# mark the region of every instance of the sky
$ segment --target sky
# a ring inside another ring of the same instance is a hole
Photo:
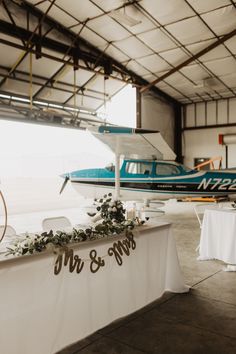
[[[46,177],[59,175],[63,173],[82,168],[103,167],[108,163],[113,161],[114,157],[107,147],[93,137],[90,133],[72,129],[48,127],[38,125],[0,120],[0,178],[9,176],[12,177]],[[136,121],[136,116],[135,89],[128,85],[114,97],[111,102],[107,102],[105,111],[101,110],[105,113],[109,122],[119,125],[135,127]]]

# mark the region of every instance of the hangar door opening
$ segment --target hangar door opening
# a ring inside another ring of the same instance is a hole
[[[62,127],[23,123],[12,121],[3,116],[0,119],[0,188],[6,197],[9,214],[34,212],[44,210],[75,207],[81,205],[82,199],[79,194],[75,192],[69,184],[60,196],[59,193],[63,181],[60,176],[64,173],[70,172],[74,170],[90,168],[101,168],[114,161],[113,153],[104,145],[89,133],[84,130],[70,129]],[[136,127],[136,90],[130,86],[127,86],[108,102],[105,110],[103,106],[101,109],[106,115],[106,121],[115,124],[125,125],[132,127]]]

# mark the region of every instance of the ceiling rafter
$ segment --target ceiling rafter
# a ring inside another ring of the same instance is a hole
[[[49,83],[53,84],[56,78],[62,71],[63,70],[66,68],[67,64],[65,63],[58,69],[56,73],[52,75],[38,91],[34,94],[33,98],[35,99],[43,90]],[[77,41],[78,37],[81,33],[85,25],[85,23],[73,40],[65,53],[64,52],[63,59],[65,60],[70,51],[72,47],[75,43]],[[73,58],[74,68],[72,69],[77,70],[75,66],[76,65],[78,65],[78,57],[74,52]],[[70,58],[66,61],[70,62],[71,58]]]
[[[63,103],[66,104],[74,97],[81,91],[81,92],[84,97],[84,92],[86,88],[86,86],[90,83],[96,78],[97,74],[95,74],[83,84],[80,88],[76,89],[74,93]],[[100,55],[97,60],[94,64],[94,68],[96,68],[96,65],[99,60],[103,55],[110,44],[109,42],[108,44],[104,50]],[[109,78],[108,74],[107,77],[105,74],[104,79]],[[105,92],[103,95],[105,96]]]
[[[120,26],[128,31],[130,35],[134,37],[140,42],[145,45],[145,46],[151,50],[151,48],[131,31],[115,19],[113,19],[114,21],[120,25]],[[183,93],[183,92],[172,85],[168,82],[164,81],[165,84],[185,98],[189,100],[190,104],[192,101],[192,100],[184,94]],[[101,6],[98,5],[98,4],[91,0],[88,0],[92,3],[103,12],[103,14],[96,17],[98,17],[105,16],[103,15],[110,13],[104,11]],[[120,9],[128,5],[134,5],[134,7],[140,1],[130,1],[130,2],[123,5],[118,8]],[[174,66],[170,63],[159,54],[160,53],[155,52],[155,54],[163,60],[169,65],[173,67]],[[139,65],[149,72],[151,74],[154,76],[158,76],[156,74],[152,72],[147,68],[141,64],[139,62]],[[180,74],[193,84],[195,83],[183,73],[180,72]],[[139,7],[137,5],[136,8],[136,9],[141,12]],[[129,62],[130,61],[133,60],[135,60],[130,58]],[[112,44],[116,47],[115,43]],[[94,32],[98,35],[94,30],[92,31]],[[126,66],[128,65],[128,61],[127,63]],[[88,26],[87,26],[88,28],[90,27]],[[122,76],[125,77],[125,75]]]
[[[0,39],[0,43],[20,49],[24,54],[28,50],[36,55],[46,58],[45,62],[49,64],[47,70],[49,74],[45,81],[41,81],[35,96],[40,95],[44,88],[58,88],[63,91],[63,86],[58,84],[58,80],[69,82],[72,87],[64,86],[66,98],[71,89],[70,99],[77,94],[83,94],[88,86],[92,88],[101,85],[101,80],[96,77],[101,75],[111,78],[111,84],[108,88],[109,98],[121,86],[121,82],[130,83],[135,87],[143,89],[156,79],[163,78],[163,72],[168,74],[179,63],[194,56],[196,52],[213,41],[220,39],[224,29],[228,28],[228,32],[235,27],[234,17],[235,2],[231,0],[220,7],[214,4],[196,4],[186,0],[182,1],[183,7],[178,14],[170,12],[167,4],[163,1],[163,8],[155,12],[155,2],[127,1],[116,8],[111,4],[107,4],[92,0],[85,0],[83,7],[72,2],[70,7],[55,1],[51,12],[46,16],[33,37],[44,34],[47,40],[53,40],[70,48],[69,55],[46,46],[41,46],[34,42],[32,48],[24,48],[20,41],[20,37],[16,40],[9,37],[8,33]],[[189,64],[185,61],[183,67],[170,77],[162,80],[161,85],[151,86],[151,91],[160,90],[157,94],[170,102],[186,103],[236,97],[235,77],[233,73],[235,65],[234,45],[232,40],[222,44],[213,58],[213,53],[202,58],[195,58],[195,61]],[[52,1],[14,0],[3,0],[8,6],[16,25],[29,31],[36,26]],[[137,27],[131,27],[124,25],[119,19],[115,19],[109,14],[114,10],[120,9],[122,16],[122,9],[127,5],[131,5],[129,14],[140,20]],[[83,69],[81,76],[76,76],[82,84],[75,87],[75,74],[73,83],[73,76],[70,68]],[[27,76],[18,75],[15,63],[10,74],[11,79],[25,80]],[[133,55],[128,43],[137,43],[140,48],[140,54],[136,51]],[[196,32],[185,33],[186,27],[192,24],[196,24]],[[86,60],[78,56],[77,50],[90,56],[93,60]],[[217,14],[227,21],[219,25],[215,18],[215,10]],[[108,36],[104,31],[102,18],[107,26],[112,26]],[[43,68],[41,63],[35,63],[35,72],[40,73]],[[92,75],[86,74],[85,70],[93,73],[92,78],[96,80],[90,86],[88,78]],[[80,36],[76,33],[76,28],[81,28],[82,24],[86,28]],[[13,81],[9,81],[9,85],[3,87],[14,92]],[[88,99],[86,104],[92,107],[98,107],[94,101]],[[61,64],[61,72],[58,63],[56,69],[50,60],[54,60]],[[10,18],[5,13],[7,23],[13,24]],[[21,84],[24,92],[27,92],[27,84]],[[154,33],[161,43],[155,44]],[[65,81],[61,79],[67,66]],[[2,78],[7,79],[7,72],[3,72]],[[109,53],[115,58],[116,52],[119,62],[112,58]],[[6,54],[3,58],[3,63],[7,62]],[[127,65],[128,59],[132,60],[131,64]],[[57,97],[57,93],[52,91],[53,96]],[[28,65],[25,60],[21,66]],[[16,62],[17,51],[13,58]],[[66,27],[60,22],[67,23]],[[35,77],[34,82],[40,81]],[[227,10],[223,13],[219,9]],[[112,79],[121,81],[116,83]],[[105,65],[100,64],[102,59]],[[94,45],[87,42],[91,40]],[[49,27],[49,33],[45,34]],[[145,80],[147,76],[149,81]]]
[[[28,54],[30,50],[33,46],[31,44],[31,40],[34,35],[39,28],[39,35],[41,39],[41,26],[45,18],[56,0],[52,0],[49,7],[48,8],[44,14],[38,19],[38,23],[31,35],[28,39],[26,43],[25,41],[26,40],[21,38],[21,40],[23,44],[26,49],[24,53],[20,57],[14,65],[9,71],[9,74],[13,74],[16,68],[21,64]],[[15,22],[9,10],[6,5],[4,0],[3,1],[3,5],[7,12],[11,20],[11,21],[15,27],[15,28],[17,32],[17,27]],[[36,46],[38,52],[36,55],[39,59],[41,56],[40,57],[41,47],[41,42],[39,42]],[[29,15],[28,11],[26,15],[27,21],[27,26],[28,28]],[[0,87],[5,83],[6,79],[3,79],[0,83]],[[48,32],[43,35],[46,36]]]
[[[43,52],[42,51],[41,56],[49,59],[54,61],[69,65],[74,68],[74,64],[70,61],[66,61],[55,55],[48,54],[48,53]],[[0,38],[0,43],[9,46],[22,50],[24,50],[24,46],[21,45],[14,42],[13,42]],[[78,64],[77,67],[91,72],[94,72],[94,70],[89,67]],[[37,54],[38,52],[34,49],[30,49],[30,52]],[[121,81],[124,81],[117,77],[114,77],[114,79]],[[100,73],[96,71],[96,73],[104,76],[104,73]],[[0,32],[1,30],[1,19],[0,21]]]
[[[63,60],[63,59],[55,55],[49,54],[44,52],[40,52],[41,56],[60,63],[70,65],[68,66],[74,67],[74,63],[70,61]],[[9,46],[22,50],[24,50],[25,49],[23,45],[0,38],[0,43]],[[83,66],[83,65],[78,64],[77,67],[83,69],[83,70],[95,73],[97,75],[105,76],[106,75],[104,72],[97,70],[97,71],[92,68],[88,65]],[[126,74],[128,78],[125,83],[130,83],[136,87],[141,86],[141,82],[140,84],[134,83],[130,75]],[[118,71],[119,76],[121,77],[110,75],[111,78],[118,81],[124,82],[124,81],[121,76],[123,74]],[[176,100],[171,97],[170,97],[164,93],[163,94],[163,95],[166,100],[174,101]],[[38,53],[37,50],[32,48],[32,49],[28,50],[36,55]],[[0,19],[0,31],[1,33],[1,28],[2,22]],[[143,83],[147,83],[147,81],[143,80]],[[161,96],[162,92],[158,94]]]
[[[200,20],[214,36],[218,39],[221,37],[219,36],[218,36],[202,17],[198,13],[194,8],[189,2],[188,0],[184,0],[186,4],[187,4]],[[227,51],[229,52],[232,57],[236,60],[236,59],[231,50],[226,46],[224,42],[222,44]]]
[[[166,27],[166,24],[165,26],[160,23],[156,18],[141,5],[139,2],[136,6],[140,9],[143,14],[144,14],[158,25],[158,26],[163,32],[165,34],[172,40],[174,41],[178,48],[181,48],[190,58],[193,55],[190,50],[177,39]],[[212,77],[214,77],[218,79],[224,87],[225,87],[231,92],[231,96],[229,97],[235,97],[235,92],[210,70],[200,59],[196,59],[196,62]],[[208,11],[202,13],[207,13],[215,11],[213,10],[215,9]],[[224,5],[222,8],[222,6],[217,8],[217,9],[224,8]],[[175,21],[171,23],[178,23]],[[225,7],[230,6],[229,4]],[[152,87],[149,88],[152,89]],[[169,22],[168,25],[170,24]]]
[[[8,68],[1,65],[0,66],[0,70],[2,69],[4,71],[0,71],[0,78],[1,76],[7,79],[11,79],[17,81],[21,81],[27,83],[29,82],[29,73],[20,70],[16,70],[15,69],[14,76],[12,76],[6,73]],[[52,88],[56,90],[60,90],[72,93],[73,91],[74,85],[70,83],[64,81],[58,80],[56,80],[56,84],[57,84],[61,86],[68,87],[68,89],[64,88],[63,89],[58,87],[59,86],[55,86],[55,82],[52,82],[53,86],[49,82],[46,87]],[[42,81],[46,81],[48,79],[44,76],[34,74],[34,79],[33,84],[38,85],[42,85]],[[93,93],[102,97],[104,96],[104,93],[100,91],[91,89],[86,87],[86,91],[89,92]],[[76,89],[78,89],[78,90],[83,88],[82,86],[76,85]],[[23,75],[26,78],[22,78]]]
[[[82,96],[84,96],[84,92],[86,88],[86,86],[90,83],[96,78],[96,74],[94,75],[85,82],[81,87],[77,88],[67,100],[65,100],[63,104],[67,104],[73,97],[79,94],[80,91],[82,94]],[[103,98],[102,99],[103,101]]]
[[[218,46],[234,36],[235,36],[236,32],[236,28],[227,34],[221,37],[213,43],[208,46],[183,62],[178,65],[174,68],[169,71],[165,74],[161,76],[157,79],[140,89],[141,93],[142,93],[149,89],[154,85],[155,85],[159,82],[163,81],[163,80],[179,70],[184,67],[191,63],[202,56]]]
[[[11,13],[8,8],[7,4],[6,4],[5,0],[2,0],[2,3],[4,8],[7,13],[9,18],[10,18],[11,22],[15,27],[16,25],[16,23]],[[26,45],[25,41],[23,39],[22,41],[23,45]]]
[[[149,83],[147,81],[131,70],[127,70],[123,65],[108,55],[103,53],[101,60],[106,61],[107,67],[110,68],[109,62],[112,63],[112,68],[120,74],[124,73],[131,78],[127,82],[132,84],[136,86],[143,86]],[[64,35],[71,40],[75,37],[75,33],[65,27],[55,20],[45,15],[44,23],[50,26],[53,26],[56,30]],[[42,17],[42,12],[34,6],[27,1],[23,0],[19,3],[17,0],[13,0],[15,5],[37,17]],[[86,50],[89,50],[89,54],[91,54],[95,57],[100,56],[102,52],[84,39],[80,37],[79,43],[82,48],[86,48]],[[176,104],[180,104],[176,99],[159,89],[155,87],[152,90],[158,95],[171,103]],[[140,1],[133,1],[129,2],[129,6],[130,5],[138,3]],[[90,62],[88,60],[86,64]],[[122,6],[118,8],[122,8]]]
[[[142,40],[135,34],[121,23],[120,23],[115,19],[113,18],[114,21],[120,25],[120,26],[128,31],[130,35],[137,39],[137,40],[143,44],[148,48],[151,50],[152,50],[149,45]],[[165,81],[163,82],[184,97],[188,99],[188,97],[181,92],[181,91],[177,89],[169,83]],[[174,67],[174,66],[159,54],[160,53],[155,52],[155,55],[165,61],[169,66]],[[104,11],[101,6],[91,0],[88,0],[92,3],[98,8],[102,11],[103,11],[103,15],[104,15],[108,13]],[[195,83],[183,73],[179,72],[182,76],[193,84]],[[149,71],[152,75],[156,76],[155,73],[152,72],[147,68],[141,64],[139,62],[139,65],[143,67],[145,70]],[[135,5],[139,2],[135,1],[132,1],[132,5]],[[126,4],[119,8],[125,7],[128,4]],[[140,11],[139,7],[136,7],[139,12],[141,12]],[[131,2],[128,3],[131,5]],[[100,18],[102,15],[99,15]],[[132,59],[130,58],[130,60],[134,60]]]

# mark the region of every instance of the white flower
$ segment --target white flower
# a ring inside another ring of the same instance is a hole
[[[29,247],[30,243],[30,241],[28,241],[27,239],[21,242],[21,246],[22,248]]]
[[[111,207],[113,207],[114,203],[115,202],[110,202],[109,205]]]
[[[108,212],[111,212],[112,210],[112,208],[110,206],[108,209]]]
[[[115,208],[114,206],[112,209],[113,212],[116,212],[117,210],[116,206]]]

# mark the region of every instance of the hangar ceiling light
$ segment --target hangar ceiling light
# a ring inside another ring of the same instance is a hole
[[[223,86],[223,85],[218,79],[213,77],[209,77],[209,78],[204,79],[200,81],[195,85],[194,84],[194,88],[199,89],[204,88],[213,89],[211,90],[222,88]]]
[[[141,23],[141,21],[134,18],[128,15],[125,11],[125,7],[124,6],[124,11],[118,10],[111,11],[109,15],[114,19],[118,21],[120,23],[131,27]]]

